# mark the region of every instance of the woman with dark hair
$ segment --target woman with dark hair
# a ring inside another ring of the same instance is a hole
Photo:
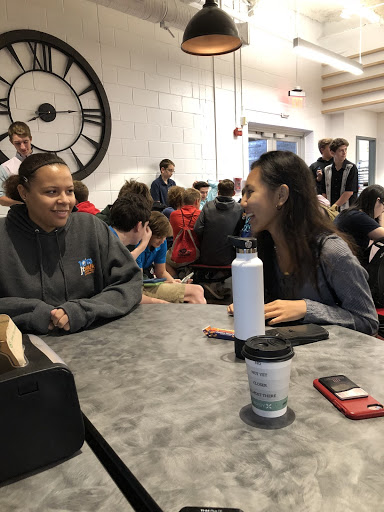
[[[284,322],[300,320],[304,323],[335,324],[372,335],[378,331],[378,321],[367,280],[367,274],[349,248],[346,242],[338,236],[333,225],[319,210],[311,173],[304,161],[292,152],[274,151],[263,154],[253,165],[247,180],[245,193],[242,199],[242,204],[250,220],[252,231],[258,237],[258,253],[264,264],[265,318],[270,325]]]
[[[335,220],[335,224],[340,231],[344,232],[352,237],[359,250],[358,257],[363,267],[368,264],[370,250],[368,248],[371,241],[375,241],[384,238],[384,228],[381,224],[384,210],[384,188],[379,185],[371,185],[364,189],[353,206],[341,212]]]
[[[13,199],[25,203],[12,206],[6,218],[0,219],[0,312],[9,315],[23,332],[46,333],[55,327],[73,332],[86,328],[98,319],[110,319],[127,314],[141,299],[142,274],[128,251],[110,231],[107,225],[91,215],[79,212],[71,214],[75,201],[72,176],[65,162],[54,154],[41,153],[32,155],[21,163],[18,175],[12,176],[5,183],[7,195]]]

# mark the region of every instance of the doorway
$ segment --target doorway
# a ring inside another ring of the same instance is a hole
[[[248,137],[249,165],[249,170],[250,170],[252,163],[258,159],[262,154],[268,151],[278,150],[285,151],[290,151],[300,156],[301,150],[301,145],[302,137],[275,133],[257,132],[249,132]]]
[[[374,138],[356,136],[356,163],[358,170],[358,194],[360,194],[367,186],[375,183],[376,157],[376,139]]]

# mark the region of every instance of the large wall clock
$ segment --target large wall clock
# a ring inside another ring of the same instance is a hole
[[[108,100],[104,89],[96,73],[82,55],[65,42],[51,35],[33,30],[15,30],[0,35],[0,164],[14,155],[14,149],[8,139],[7,128],[13,121],[22,121],[27,123],[31,128],[34,151],[57,152],[68,164],[75,179],[81,180],[88,176],[99,166],[107,151],[111,135],[111,116]]]

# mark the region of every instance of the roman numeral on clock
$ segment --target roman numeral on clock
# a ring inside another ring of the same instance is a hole
[[[78,166],[78,170],[82,170],[84,167],[84,166],[76,154],[71,147],[70,150],[72,154],[75,159]]]
[[[101,109],[83,109],[83,116],[84,122],[94,124],[99,126],[103,126],[103,119]]]
[[[0,108],[2,108],[6,109],[5,111],[1,110],[0,111],[0,115],[9,115],[9,111],[8,98],[0,98]]]
[[[52,56],[51,47],[43,43],[39,43],[35,42],[33,45],[31,42],[28,42],[28,47],[32,53],[33,59],[33,63],[32,70],[40,70],[52,73]]]

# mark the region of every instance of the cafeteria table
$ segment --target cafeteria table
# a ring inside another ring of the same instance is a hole
[[[225,305],[141,305],[129,315],[90,330],[73,334],[53,335],[43,338],[64,360],[74,373],[82,410],[158,504],[164,512],[178,512],[183,506],[226,507],[240,508],[243,512],[356,512],[384,510],[384,488],[382,478],[384,467],[384,417],[357,421],[347,419],[312,386],[313,379],[343,373],[380,401],[384,402],[384,341],[337,326],[325,326],[330,332],[329,339],[295,348],[292,369],[287,415],[277,422],[260,421],[249,411],[250,397],[245,363],[234,357],[233,342],[205,337],[202,330],[206,325],[233,329],[233,318],[227,316]],[[79,495],[83,481],[78,478]],[[115,506],[109,510],[125,510]]]
[[[132,512],[133,510],[103,467],[85,442],[80,451],[72,457],[43,469],[35,471],[23,477],[6,482],[0,485],[0,512],[7,512],[118,512]]]

